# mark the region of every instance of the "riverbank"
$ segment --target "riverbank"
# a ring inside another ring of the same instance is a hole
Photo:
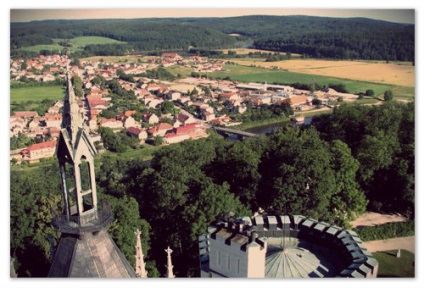
[[[291,120],[289,119],[291,118],[283,116],[285,117],[279,117],[261,120],[258,121],[246,122],[236,126],[232,126],[231,129],[241,130],[245,130],[262,126],[279,123],[281,122],[285,122]]]
[[[249,122],[245,122],[239,125],[230,127],[233,129],[240,130],[246,130],[263,126],[265,126],[282,122],[288,122],[293,117],[300,117],[298,116],[307,117],[311,117],[323,114],[332,113],[332,109],[327,107],[321,107],[321,108],[305,111],[295,112],[293,116],[287,117],[285,116],[267,119],[256,121]]]

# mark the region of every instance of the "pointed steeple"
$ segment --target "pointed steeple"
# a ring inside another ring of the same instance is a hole
[[[96,188],[94,164],[94,157],[97,152],[84,130],[82,126],[83,122],[76,99],[68,68],[66,75],[66,92],[65,96],[62,126],[57,144],[57,156],[59,163],[63,203],[63,213],[54,212],[53,219],[53,226],[62,234],[55,252],[48,276],[55,277],[136,278],[136,274],[105,228],[113,221],[113,215],[110,206],[105,203],[98,203]]]
[[[173,273],[173,267],[172,263],[171,254],[173,251],[173,249],[172,251],[168,245],[168,248],[164,250],[167,252],[167,266],[166,264],[167,269],[167,273],[166,277],[169,278],[175,278],[175,275]]]
[[[138,228],[136,232],[135,231],[136,239],[136,265],[135,271],[137,275],[137,277],[142,278],[147,278],[147,272],[145,269],[144,255],[143,255],[141,239],[141,232]]]
[[[62,128],[64,128],[68,131],[72,145],[73,146],[75,145],[76,137],[77,131],[78,133],[79,128],[82,128],[83,121],[81,115],[72,83],[71,79],[71,75],[69,67],[69,60],[67,60],[66,83],[66,92],[64,104],[64,116],[62,122]]]
[[[75,95],[70,73],[68,68],[66,75],[66,92],[64,101],[62,127],[58,141],[57,154],[60,166],[60,170],[62,178],[62,187],[65,210],[68,221],[71,216],[79,217],[79,225],[84,224],[86,219],[90,221],[97,218],[97,199],[94,166],[94,156],[97,152],[83,129],[83,122],[78,104]]]

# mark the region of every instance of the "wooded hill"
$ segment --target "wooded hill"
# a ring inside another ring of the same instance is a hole
[[[126,42],[127,44],[109,44],[107,53],[111,53],[115,55],[142,52],[140,51],[188,49],[191,47],[212,49],[236,47],[243,44],[252,43],[253,48],[302,54],[306,57],[345,59],[360,59],[414,61],[415,45],[415,24],[402,24],[364,18],[338,18],[303,16],[243,16],[241,17],[215,18],[161,18],[90,20],[59,20],[37,21],[26,23],[11,23],[11,55],[19,55],[18,48],[40,44],[52,44],[52,38],[70,39],[79,36],[102,36]],[[102,46],[88,45],[81,55],[105,55]],[[240,34],[237,38],[226,34]]]

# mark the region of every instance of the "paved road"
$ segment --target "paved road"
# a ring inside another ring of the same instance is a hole
[[[407,237],[393,238],[384,240],[380,240],[364,242],[364,244],[370,252],[393,250],[402,249],[415,253],[415,236],[409,236],[411,237]]]

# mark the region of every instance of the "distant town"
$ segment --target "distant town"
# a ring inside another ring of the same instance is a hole
[[[227,114],[244,114],[249,107],[254,109],[264,104],[272,106],[287,103],[294,111],[307,111],[321,107],[331,109],[331,104],[343,101],[356,101],[358,95],[337,92],[332,89],[313,91],[297,89],[286,85],[273,85],[265,83],[245,83],[200,77],[206,73],[223,69],[224,61],[197,56],[183,57],[176,53],[164,53],[160,56],[143,57],[144,61],[119,63],[107,62],[102,59],[95,61],[79,61],[78,65],[69,66],[72,76],[80,78],[84,93],[79,98],[78,103],[86,128],[93,142],[102,147],[102,140],[98,131],[99,127],[110,128],[115,132],[123,130],[130,136],[138,139],[141,145],[156,137],[163,138],[161,142],[166,145],[183,141],[187,139],[196,139],[208,136],[206,129],[212,126],[231,126],[243,124]],[[24,148],[11,150],[11,158],[18,162],[25,160],[32,162],[44,158],[52,157],[55,153],[55,146],[62,121],[61,109],[64,101],[58,99],[42,116],[35,111],[14,111],[10,118],[10,137],[23,136],[36,139],[36,143]],[[55,54],[28,60],[11,59],[10,75],[12,80],[22,81],[29,79],[41,82],[47,82],[64,78],[68,58],[64,55]],[[145,112],[126,110],[114,117],[105,117],[101,112],[116,105],[109,88],[101,87],[101,81],[110,81],[115,79],[119,82],[120,89],[134,92],[134,103],[140,103]],[[194,76],[171,81],[134,76],[159,67],[168,67],[176,65],[192,69]],[[304,121],[300,116],[296,121]]]

